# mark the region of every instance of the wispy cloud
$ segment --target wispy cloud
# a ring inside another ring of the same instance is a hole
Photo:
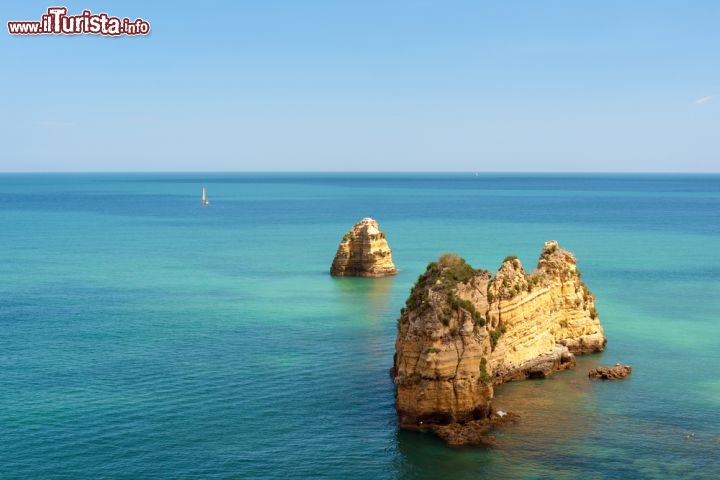
[[[716,96],[717,95],[708,95],[697,99],[692,103],[695,105],[701,105],[706,104],[713,100]]]
[[[71,128],[75,126],[75,124],[70,122],[54,121],[40,121],[35,124],[41,128],[59,129],[66,128]]]

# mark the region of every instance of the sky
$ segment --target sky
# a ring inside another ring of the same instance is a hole
[[[711,0],[579,2],[575,0],[501,1],[306,0],[169,2],[136,0],[41,2],[33,0],[3,1],[0,47],[0,172],[103,171],[348,171],[589,172],[720,172],[720,2]],[[150,22],[152,32],[148,36],[50,35],[24,36],[8,34],[6,21],[38,19],[58,2],[74,15],[86,10]]]

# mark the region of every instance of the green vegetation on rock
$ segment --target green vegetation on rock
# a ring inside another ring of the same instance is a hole
[[[458,284],[470,282],[476,274],[486,271],[473,269],[465,260],[453,253],[446,253],[441,255],[437,262],[432,262],[428,264],[424,273],[420,275],[407,300],[405,308],[401,313],[401,320],[410,311],[419,312],[430,306],[429,297],[429,291],[444,293],[451,308],[457,311],[464,310],[473,317],[473,321],[481,325],[485,325],[485,320],[477,311],[471,301],[455,297],[453,292]],[[443,325],[449,326],[452,318],[452,309],[445,308],[436,315]]]
[[[490,383],[492,380],[492,378],[487,371],[487,359],[483,356],[480,361],[479,372],[480,380],[486,383]]]
[[[485,320],[477,311],[474,306],[470,301],[463,299],[458,298],[450,292],[448,298],[448,303],[456,309],[462,309],[466,311],[470,314],[473,319],[473,321],[481,326],[485,325]]]
[[[506,332],[506,328],[503,324],[503,326],[499,326],[496,328],[490,331],[490,337],[492,350],[494,351],[498,341],[502,334]]]

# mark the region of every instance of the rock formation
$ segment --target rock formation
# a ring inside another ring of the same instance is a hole
[[[392,260],[392,255],[384,234],[379,228],[377,222],[371,218],[364,218],[353,226],[351,230],[345,234],[337,249],[330,271],[332,276],[345,276],[378,277],[397,274],[397,270]]]
[[[457,423],[453,423],[445,425],[435,424],[430,425],[429,430],[452,446],[471,445],[477,445],[494,446],[496,442],[494,437],[487,434],[493,429],[504,424],[518,422],[519,415],[509,412],[497,412],[503,415],[497,413],[486,418],[469,421],[463,424]]]
[[[446,253],[436,262],[430,263],[413,288],[399,319],[394,364],[392,373],[396,387],[396,406],[401,427],[439,432],[439,426],[458,424],[455,429],[492,416],[493,386],[510,380],[545,377],[555,370],[567,368],[575,364],[575,354],[603,351],[606,341],[594,304],[594,298],[581,279],[574,255],[551,241],[545,243],[536,270],[528,274],[516,257],[507,257],[494,278],[489,271],[474,269],[458,256]]]
[[[604,366],[593,369],[588,373],[589,378],[597,379],[610,380],[623,379],[629,376],[632,372],[632,367],[618,364],[613,366]]]

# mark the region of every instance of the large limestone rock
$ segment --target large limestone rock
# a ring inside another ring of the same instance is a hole
[[[379,228],[377,222],[371,218],[364,218],[353,226],[351,230],[345,234],[338,248],[330,270],[332,276],[345,276],[378,277],[397,274],[397,270],[392,260],[392,255],[384,234]]]
[[[413,288],[399,319],[393,373],[396,390],[396,406],[401,427],[437,431],[437,425],[462,424],[489,418],[492,413],[493,386],[510,380],[544,377],[554,371],[575,365],[574,355],[604,350],[606,341],[594,304],[595,299],[581,279],[574,255],[551,241],[545,243],[536,270],[528,274],[516,257],[507,257],[494,277],[487,271],[474,269],[462,259],[452,254],[445,254],[436,262],[430,263]]]

